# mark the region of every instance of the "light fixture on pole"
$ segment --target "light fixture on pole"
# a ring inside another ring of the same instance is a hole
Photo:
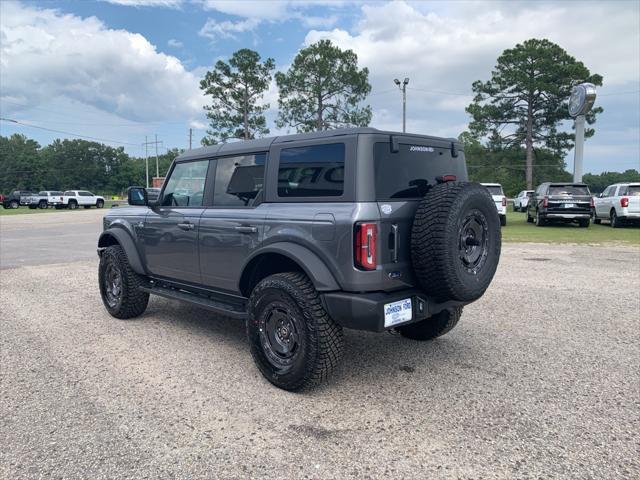
[[[403,95],[403,133],[407,132],[406,131],[406,87],[409,82],[409,78],[405,77],[404,81],[401,83],[399,79],[394,79],[394,83],[398,86]]]
[[[570,115],[575,118],[575,140],[574,163],[574,170],[573,181],[577,183],[582,181],[584,140],[585,120],[586,113],[592,108],[596,98],[596,91],[595,86],[591,83],[582,83],[573,88],[569,102],[568,110]]]

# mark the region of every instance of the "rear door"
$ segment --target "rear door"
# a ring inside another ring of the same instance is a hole
[[[445,148],[440,144],[431,142],[427,139],[408,138],[400,140],[398,152],[392,152],[389,142],[378,142],[374,144],[375,192],[380,215],[381,226],[378,238],[380,260],[383,273],[381,280],[386,288],[396,288],[413,284],[410,241],[413,219],[419,202],[424,196],[428,187],[437,184],[436,177],[444,175],[455,175],[458,180],[463,181],[467,180],[466,166],[463,152],[457,151],[457,157],[452,157],[450,146]]]
[[[260,245],[263,235],[264,221],[268,207],[262,201],[264,194],[264,181],[267,152],[261,152],[235,156],[221,157],[210,162],[214,177],[213,200],[212,205],[204,210],[200,220],[199,243],[202,283],[213,288],[236,293],[241,272],[241,268],[252,251]]]
[[[163,190],[160,204],[151,208],[143,225],[143,234],[144,252],[148,269],[153,275],[177,281],[199,283],[201,279],[198,250],[198,232],[200,221],[207,199],[206,188],[209,159],[175,163]]]
[[[620,187],[620,190],[624,190],[619,194],[621,197],[618,201],[623,197],[628,198],[628,202],[627,213],[636,215],[640,214],[640,184],[631,184],[631,185]]]
[[[566,183],[568,184],[553,184],[549,185],[547,196],[548,196],[548,206],[547,213],[572,214],[590,214],[591,210],[590,203],[591,195],[587,186],[585,185]]]

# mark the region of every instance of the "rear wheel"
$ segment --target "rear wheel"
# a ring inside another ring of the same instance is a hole
[[[78,208],[78,205],[76,201],[72,200],[68,202],[68,209],[72,209],[73,210]]]
[[[338,364],[342,356],[343,348],[343,329],[332,320],[324,309],[313,285],[305,274],[296,272],[289,272],[272,275],[262,280],[252,291],[249,301],[249,316],[246,329],[252,355],[257,367],[266,379],[279,388],[294,391],[317,384],[326,379]]]
[[[96,208],[103,208],[104,206],[104,201],[102,200],[97,200],[96,204]]]
[[[144,277],[136,273],[131,267],[125,252],[119,244],[105,248],[100,257],[99,270],[99,287],[103,303],[108,312],[113,316],[120,319],[126,319],[140,316],[146,309],[150,295],[139,288],[144,284]]]
[[[546,222],[546,220],[541,216],[539,211],[536,211],[535,224],[536,226],[541,227],[545,226]]]
[[[500,225],[502,226],[506,226],[507,222],[507,220],[506,215],[501,215],[500,218]]]
[[[621,221],[618,217],[616,212],[613,208],[610,213],[610,224],[612,228],[619,228],[623,225]]]
[[[594,224],[601,224],[601,219],[598,218],[595,209],[594,210],[592,216],[592,220]]]
[[[462,313],[462,307],[456,307],[444,310],[433,316],[419,322],[397,328],[398,332],[404,337],[415,340],[422,341],[430,340],[436,338],[445,334],[455,327],[459,320]]]
[[[481,297],[489,285],[495,273],[500,256],[501,244],[500,220],[493,200],[486,188],[477,183],[457,182],[447,182],[433,187],[422,200],[416,212],[412,229],[411,244],[411,257],[415,275],[421,288],[432,295],[439,301],[453,300],[472,301]]]

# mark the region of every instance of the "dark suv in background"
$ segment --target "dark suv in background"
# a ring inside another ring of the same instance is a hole
[[[150,201],[144,188],[129,189],[129,207],[114,209],[104,217],[104,230],[99,240],[99,286],[105,307],[115,318],[131,318],[144,313],[150,294],[181,300],[245,321],[251,352],[259,370],[273,385],[293,391],[323,381],[337,364],[343,349],[343,327],[378,332],[393,329],[409,339],[428,340],[450,331],[460,319],[463,306],[483,296],[496,270],[501,249],[500,222],[492,197],[482,185],[468,182],[464,154],[457,140],[359,128],[260,139],[212,146],[186,152],[174,161],[156,201]]]
[[[587,185],[580,183],[546,182],[539,185],[528,202],[526,213],[528,223],[534,222],[538,226],[543,226],[550,222],[578,223],[580,227],[589,227],[594,201]]]

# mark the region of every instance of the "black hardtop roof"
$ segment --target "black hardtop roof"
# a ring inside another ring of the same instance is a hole
[[[347,128],[305,133],[271,137],[242,141],[236,141],[229,143],[224,143],[190,150],[186,151],[177,157],[175,161],[184,161],[202,158],[207,158],[215,156],[240,154],[247,153],[265,151],[269,150],[272,144],[279,144],[302,140],[312,140],[344,136],[350,136],[366,134],[377,134],[419,138],[424,139],[429,139],[448,142],[455,142],[458,148],[462,146],[458,139],[389,131],[379,130],[375,128],[365,127],[360,127],[356,128]]]

